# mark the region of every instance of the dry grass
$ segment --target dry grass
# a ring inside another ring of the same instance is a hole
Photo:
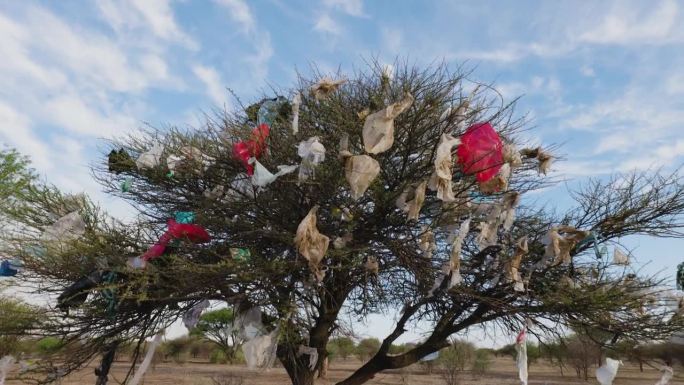
[[[175,364],[170,362],[159,364],[148,372],[144,381],[144,385],[207,385],[224,384],[215,382],[211,378],[220,379],[224,374],[227,379],[242,377],[243,385],[290,384],[285,371],[281,368],[275,368],[268,371],[251,371],[243,366],[235,366],[198,363]],[[443,385],[444,383],[438,372],[426,376],[421,367],[416,366],[401,370],[378,374],[368,385]],[[520,385],[513,361],[509,358],[497,358],[488,374],[477,377],[465,372],[461,385]],[[530,369],[530,385],[575,384],[584,384],[588,383],[576,378],[572,372],[561,376],[557,369],[544,364],[534,364]],[[654,385],[660,377],[660,373],[653,368],[645,367],[642,374],[637,367],[628,364],[621,368],[613,385]],[[343,362],[333,362],[329,370],[327,379],[318,379],[317,385],[331,385],[349,375],[354,369],[358,368],[359,362],[354,360]],[[62,381],[62,385],[77,385],[94,384],[93,368],[87,368],[70,376]],[[128,363],[120,362],[113,366],[113,380],[109,384],[117,384],[124,377]],[[678,375],[669,385],[684,385],[684,368],[676,367],[674,373]],[[18,381],[9,381],[6,385],[19,385]],[[596,384],[596,380],[590,377],[589,384]]]

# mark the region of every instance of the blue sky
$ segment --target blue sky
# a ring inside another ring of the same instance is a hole
[[[567,202],[566,187],[586,177],[604,177],[610,173],[659,167],[669,171],[684,163],[684,3],[671,0],[635,1],[389,1],[340,0],[306,1],[258,0],[173,1],[167,0],[103,0],[46,2],[18,1],[0,3],[0,141],[32,156],[36,168],[52,182],[69,191],[86,191],[116,213],[124,210],[122,203],[103,195],[87,169],[103,146],[101,139],[132,131],[144,124],[196,124],[201,111],[217,105],[232,108],[235,102],[224,89],[228,86],[245,101],[250,101],[270,84],[288,86],[298,71],[306,74],[315,62],[322,71],[363,67],[365,58],[375,57],[389,63],[398,55],[418,64],[444,60],[454,67],[465,61],[475,69],[474,78],[495,82],[507,98],[523,95],[518,111],[528,114],[535,129],[526,134],[532,142],[562,145],[560,152],[568,160],[555,164],[554,175],[569,182],[544,193],[540,199]],[[664,270],[669,275],[682,257],[683,240],[627,239],[648,272]]]

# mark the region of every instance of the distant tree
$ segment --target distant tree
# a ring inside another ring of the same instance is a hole
[[[601,351],[600,346],[595,343],[587,334],[575,334],[567,339],[568,359],[569,364],[575,369],[577,377],[585,380],[586,382],[589,378],[589,369],[598,362],[600,362],[601,356]]]
[[[4,297],[0,293],[0,357],[17,353],[21,345],[21,339],[26,337],[30,332],[38,326],[40,318],[40,311],[35,307],[27,304],[20,300],[9,297]]]
[[[460,340],[454,340],[449,347],[441,351],[438,359],[438,363],[442,368],[442,377],[446,385],[456,385],[460,383],[462,373],[468,365],[472,363],[475,357],[476,348],[472,343]]]
[[[197,325],[191,333],[194,335],[200,335],[204,337],[208,340],[216,344],[223,352],[227,360],[232,363],[236,360],[236,355],[242,344],[243,340],[239,334],[239,330],[233,329],[234,314],[232,310],[228,308],[224,308],[206,312],[202,314]]]
[[[185,362],[184,355],[189,352],[191,346],[195,339],[187,336],[181,337],[165,341],[160,347],[162,352],[164,353],[164,360],[171,358],[174,362],[179,363]]]
[[[477,349],[475,352],[474,357],[472,361],[472,369],[473,373],[481,375],[485,374],[490,368],[493,362],[490,351],[486,349]]]
[[[355,352],[356,346],[354,340],[348,337],[341,336],[343,337],[338,337],[331,339],[330,343],[336,346],[337,352],[340,357],[345,360]]]
[[[360,341],[356,347],[356,351],[355,352],[357,356],[361,361],[365,361],[369,359],[376,354],[381,345],[380,341],[376,338],[365,338]]]
[[[552,341],[546,342],[540,345],[541,355],[553,366],[557,366],[561,372],[561,376],[565,375],[564,374],[564,370],[567,364],[568,360],[568,352],[567,345],[563,343],[563,341],[559,339],[555,339]]]

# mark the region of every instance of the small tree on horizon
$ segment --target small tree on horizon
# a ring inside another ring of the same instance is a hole
[[[435,173],[435,162],[445,134],[461,139],[472,123],[489,122],[509,149],[526,147],[521,134],[530,124],[515,112],[515,100],[505,100],[491,85],[474,83],[469,72],[440,65],[423,69],[396,62],[391,77],[377,63],[348,77],[337,89],[330,84],[310,90],[324,76],[301,77],[293,88],[273,91],[279,96],[301,95],[297,132],[292,129],[291,106],[276,99],[210,115],[199,128],[148,128],[109,143],[121,161],[112,169],[104,160],[92,172],[108,193],[126,200],[138,211],[138,217],[126,224],[112,218],[84,196],[70,196],[37,181],[2,213],[7,221],[1,252],[21,258],[26,266],[20,284],[40,295],[57,296],[81,281],[86,288],[52,306],[43,333],[61,336],[64,345],[76,349],[61,363],[64,374],[82,367],[116,341],[136,341],[135,355],[140,353],[145,340],[172,324],[204,300],[224,301],[239,311],[260,307],[266,332],[278,331],[277,357],[295,385],[312,385],[317,368],[309,368],[309,357],[297,353],[301,344],[314,348],[324,358],[329,340],[351,314],[356,320],[388,310],[399,310],[398,318],[369,360],[337,385],[361,385],[383,370],[404,368],[449,345],[449,337],[476,327],[518,330],[527,322],[538,331],[561,334],[566,326],[581,324],[600,329],[618,339],[661,339],[682,327],[682,320],[656,308],[649,299],[664,281],[657,278],[634,274],[595,253],[596,249],[631,235],[682,237],[684,194],[679,174],[644,173],[590,181],[571,194],[576,204],[566,211],[522,200],[510,229],[499,224],[495,209],[510,199],[551,185],[554,180],[543,177],[549,149],[531,148],[506,154],[505,163],[516,166],[506,184],[487,185],[458,164],[455,148],[448,150],[450,173]],[[309,161],[300,168],[309,178],[301,181],[296,172],[282,176],[266,187],[252,186],[244,163],[232,155],[240,143],[272,172],[280,165],[300,165],[297,146],[315,136],[326,149],[325,160],[314,166]],[[194,219],[213,239],[205,244],[172,243],[144,269],[128,268],[126,259],[140,256],[155,244],[176,212],[194,212]],[[362,131],[369,114],[392,115],[395,102],[413,100],[394,121],[393,145],[381,152],[365,146]],[[301,221],[314,211],[319,232],[329,237],[330,246],[317,265],[303,256],[295,238]],[[57,244],[40,237],[45,229],[61,217],[76,210],[86,223],[82,236]],[[377,176],[363,193],[351,190],[347,175],[363,177],[355,162],[377,162]],[[418,323],[427,332],[424,339],[402,354],[389,354],[393,343]],[[138,169],[133,160],[158,144],[163,146],[160,165]],[[267,138],[254,129],[264,120],[259,107],[278,104],[267,119],[270,131]],[[472,222],[458,252],[450,239],[468,217]],[[445,264],[455,269],[459,263],[463,282],[449,287],[456,271],[443,272]],[[518,255],[520,279],[515,284],[507,272]],[[558,237],[571,226],[583,242]],[[549,254],[548,236],[552,252],[563,256],[558,264]],[[427,190],[423,199],[421,189],[428,183],[440,191]],[[528,237],[523,256],[520,238]]]
[[[228,361],[232,363],[235,362],[237,353],[243,343],[243,339],[240,336],[238,331],[233,328],[234,316],[233,310],[226,308],[214,310],[206,312],[200,316],[199,322],[191,332],[192,335],[197,335],[202,336],[218,346],[225,354]]]

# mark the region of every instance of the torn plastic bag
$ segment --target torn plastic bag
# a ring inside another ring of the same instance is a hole
[[[362,134],[365,151],[370,154],[377,154],[385,151],[392,147],[394,140],[394,122],[395,118],[411,106],[413,102],[413,97],[410,93],[406,93],[403,99],[367,116],[364,123]]]
[[[343,84],[346,82],[346,79],[333,80],[327,77],[321,79],[310,88],[310,92],[314,97],[317,101],[326,98],[335,91]]]
[[[430,298],[434,296],[435,291],[436,291],[440,288],[443,283],[445,278],[449,275],[450,271],[450,263],[444,263],[441,268],[440,272],[435,278],[434,284],[433,285],[429,291],[428,290],[427,298]]]
[[[265,124],[272,127],[278,116],[283,116],[287,117],[287,111],[282,109],[289,107],[289,103],[285,97],[281,96],[277,96],[276,98],[268,99],[262,101],[257,112],[257,125]]]
[[[233,144],[233,156],[237,159],[241,161],[247,170],[247,174],[251,176],[253,173],[253,166],[249,163],[249,159],[253,157],[259,159],[266,149],[266,141],[270,132],[269,126],[265,124],[261,124],[252,131],[251,139],[244,141],[240,141]]]
[[[351,188],[351,193],[352,199],[357,200],[362,197],[365,192],[378,175],[380,171],[380,164],[374,159],[367,155],[355,155],[347,158],[345,165],[345,176]]]
[[[125,193],[130,191],[132,184],[133,179],[131,177],[127,177],[122,181],[120,186],[121,188],[121,192],[123,192]]]
[[[316,365],[318,361],[318,349],[303,345],[299,345],[298,351],[297,354],[298,357],[302,355],[309,355],[309,369],[310,371],[314,371],[316,367]]]
[[[250,369],[262,368],[267,369],[271,367],[274,363],[279,333],[279,327],[278,327],[270,333],[265,335],[257,336],[249,340],[242,345],[242,348],[247,366]]]
[[[244,173],[239,173],[241,174],[237,174],[231,182],[227,190],[226,194],[226,198],[239,200],[244,199],[251,199],[255,198],[255,190],[252,184],[251,180],[251,176]]]
[[[87,276],[81,278],[69,286],[61,293],[57,299],[57,306],[60,310],[65,311],[73,307],[77,307],[81,305],[86,301],[90,291],[103,282],[107,273],[103,271],[93,271]]]
[[[209,242],[212,238],[210,236],[202,226],[194,224],[179,223],[174,219],[169,219],[167,231],[161,236],[157,243],[150,248],[141,258],[146,261],[156,258],[162,255],[170,242],[175,239],[187,240],[197,244]]]
[[[440,142],[436,151],[434,165],[435,168],[430,181],[430,189],[437,192],[437,198],[446,202],[451,202],[456,199],[453,192],[452,183],[453,171],[452,148],[459,145],[460,140],[446,133],[441,136]]]
[[[418,239],[418,245],[422,253],[422,257],[427,259],[431,259],[434,251],[436,249],[436,245],[434,233],[427,227],[424,227],[421,229],[421,233]]]
[[[630,264],[630,261],[629,256],[624,253],[618,248],[616,247],[614,250],[613,259],[613,263],[617,265],[625,265],[625,266]]]
[[[299,120],[299,112],[302,101],[302,97],[301,93],[297,92],[293,97],[291,104],[292,106],[292,131],[295,136],[299,130],[298,126]]]
[[[514,282],[514,291],[520,292],[524,291],[524,283],[520,274],[519,270],[522,259],[528,252],[528,241],[527,236],[523,236],[517,241],[516,245],[516,249],[514,254],[507,267],[507,273],[509,282]]]
[[[125,172],[133,171],[135,168],[135,163],[128,153],[125,149],[122,148],[118,150],[111,150],[108,156],[108,169],[110,173],[119,174]]]
[[[501,167],[495,176],[487,181],[479,183],[479,190],[484,194],[493,194],[502,191],[507,190],[511,173],[511,168],[509,164],[505,162]]]
[[[195,213],[191,211],[179,211],[175,212],[174,217],[177,223],[183,224],[187,224],[192,223],[195,221]]]
[[[503,147],[503,156],[504,162],[508,163],[512,169],[519,168],[522,164],[522,158],[520,153],[514,143],[510,142],[506,142]]]
[[[54,241],[67,241],[75,239],[83,235],[86,229],[86,225],[78,211],[74,211],[60,218],[52,225],[46,227],[41,237],[42,240],[47,242]]]
[[[482,250],[489,246],[495,245],[497,243],[498,233],[498,228],[500,224],[500,219],[503,208],[501,203],[491,205],[485,221],[480,223],[480,232],[476,240],[480,249]]]
[[[309,267],[316,277],[319,282],[322,280],[320,266],[329,246],[330,239],[319,232],[316,226],[317,219],[316,214],[319,207],[314,205],[310,210],[306,217],[302,220],[298,226],[295,239],[294,238],[295,245],[298,251],[309,263]]]
[[[10,355],[6,355],[0,359],[0,385],[4,385],[6,376],[12,368],[13,364],[14,366],[15,361],[14,357]]]
[[[131,380],[130,385],[138,385],[142,379],[142,378],[149,367],[151,363],[155,353],[156,349],[160,343],[163,336],[163,331],[162,331],[156,335],[149,344],[148,349],[144,358],[140,366]]]
[[[526,330],[527,329],[523,328],[516,338],[516,342],[515,347],[517,353],[516,358],[516,365],[518,369],[519,378],[523,385],[527,385],[528,381],[527,344],[526,338],[527,336]]]
[[[538,173],[546,175],[551,165],[553,160],[553,156],[546,152],[540,147],[532,149],[527,148],[520,151],[520,155],[521,155],[529,159],[536,159],[538,162]]]
[[[162,154],[164,150],[164,146],[159,143],[155,143],[148,151],[140,154],[136,161],[136,165],[139,170],[154,168],[159,166],[161,161]]]
[[[237,261],[242,262],[248,262],[251,257],[251,253],[249,249],[241,248],[230,248],[230,250],[231,258]]]
[[[352,241],[354,236],[350,233],[348,233],[341,237],[336,237],[334,241],[333,242],[333,247],[338,250],[346,247],[348,243]]]
[[[418,220],[420,211],[424,202],[428,181],[423,181],[414,188],[408,186],[397,199],[395,203],[398,208],[407,214],[407,220]],[[412,198],[407,201],[410,196]]]
[[[605,364],[598,368],[595,373],[596,378],[601,385],[612,385],[613,381],[617,374],[619,367],[622,363],[622,361],[616,360],[610,358],[606,358]]]
[[[203,192],[203,196],[208,199],[213,200],[217,200],[221,198],[224,194],[224,190],[225,190],[224,186],[220,185],[218,185],[210,189],[205,189]]]
[[[578,230],[570,226],[560,226],[555,228],[550,229],[548,233],[549,243],[546,249],[546,257],[551,256],[555,257],[552,264],[554,266],[562,264],[567,266],[571,261],[571,257],[570,253],[576,245],[590,234],[588,231],[584,231]]]
[[[315,167],[317,166],[325,160],[326,149],[322,143],[320,143],[319,138],[315,136],[299,143],[298,148],[298,155],[303,159],[299,167],[299,171],[298,180],[301,182],[305,181],[314,175]]]
[[[489,122],[474,124],[468,128],[461,138],[461,142],[457,149],[458,162],[461,166],[464,173],[470,175],[475,174],[477,181],[481,183],[487,181],[496,175],[503,164],[503,145],[499,136]]]
[[[661,369],[662,374],[660,380],[654,385],[668,385],[671,379],[673,378],[674,374],[672,366],[664,365]]]
[[[502,200],[502,213],[503,229],[507,231],[511,229],[516,217],[516,209],[520,201],[520,194],[515,191],[510,191],[505,193]]]
[[[451,277],[448,287],[450,289],[462,282],[462,277],[460,273],[461,253],[463,243],[470,229],[471,218],[468,218],[462,222],[459,228],[458,236],[454,240],[451,247],[450,259],[449,266]]]
[[[281,165],[277,166],[279,171],[275,174],[272,173],[267,169],[255,158],[250,158],[249,164],[253,166],[254,170],[253,174],[251,177],[251,181],[254,186],[260,187],[264,187],[275,181],[279,177],[293,172],[300,166],[294,165]]]
[[[183,322],[186,328],[191,331],[196,326],[203,311],[210,306],[210,300],[203,300],[194,306],[183,315]]]

